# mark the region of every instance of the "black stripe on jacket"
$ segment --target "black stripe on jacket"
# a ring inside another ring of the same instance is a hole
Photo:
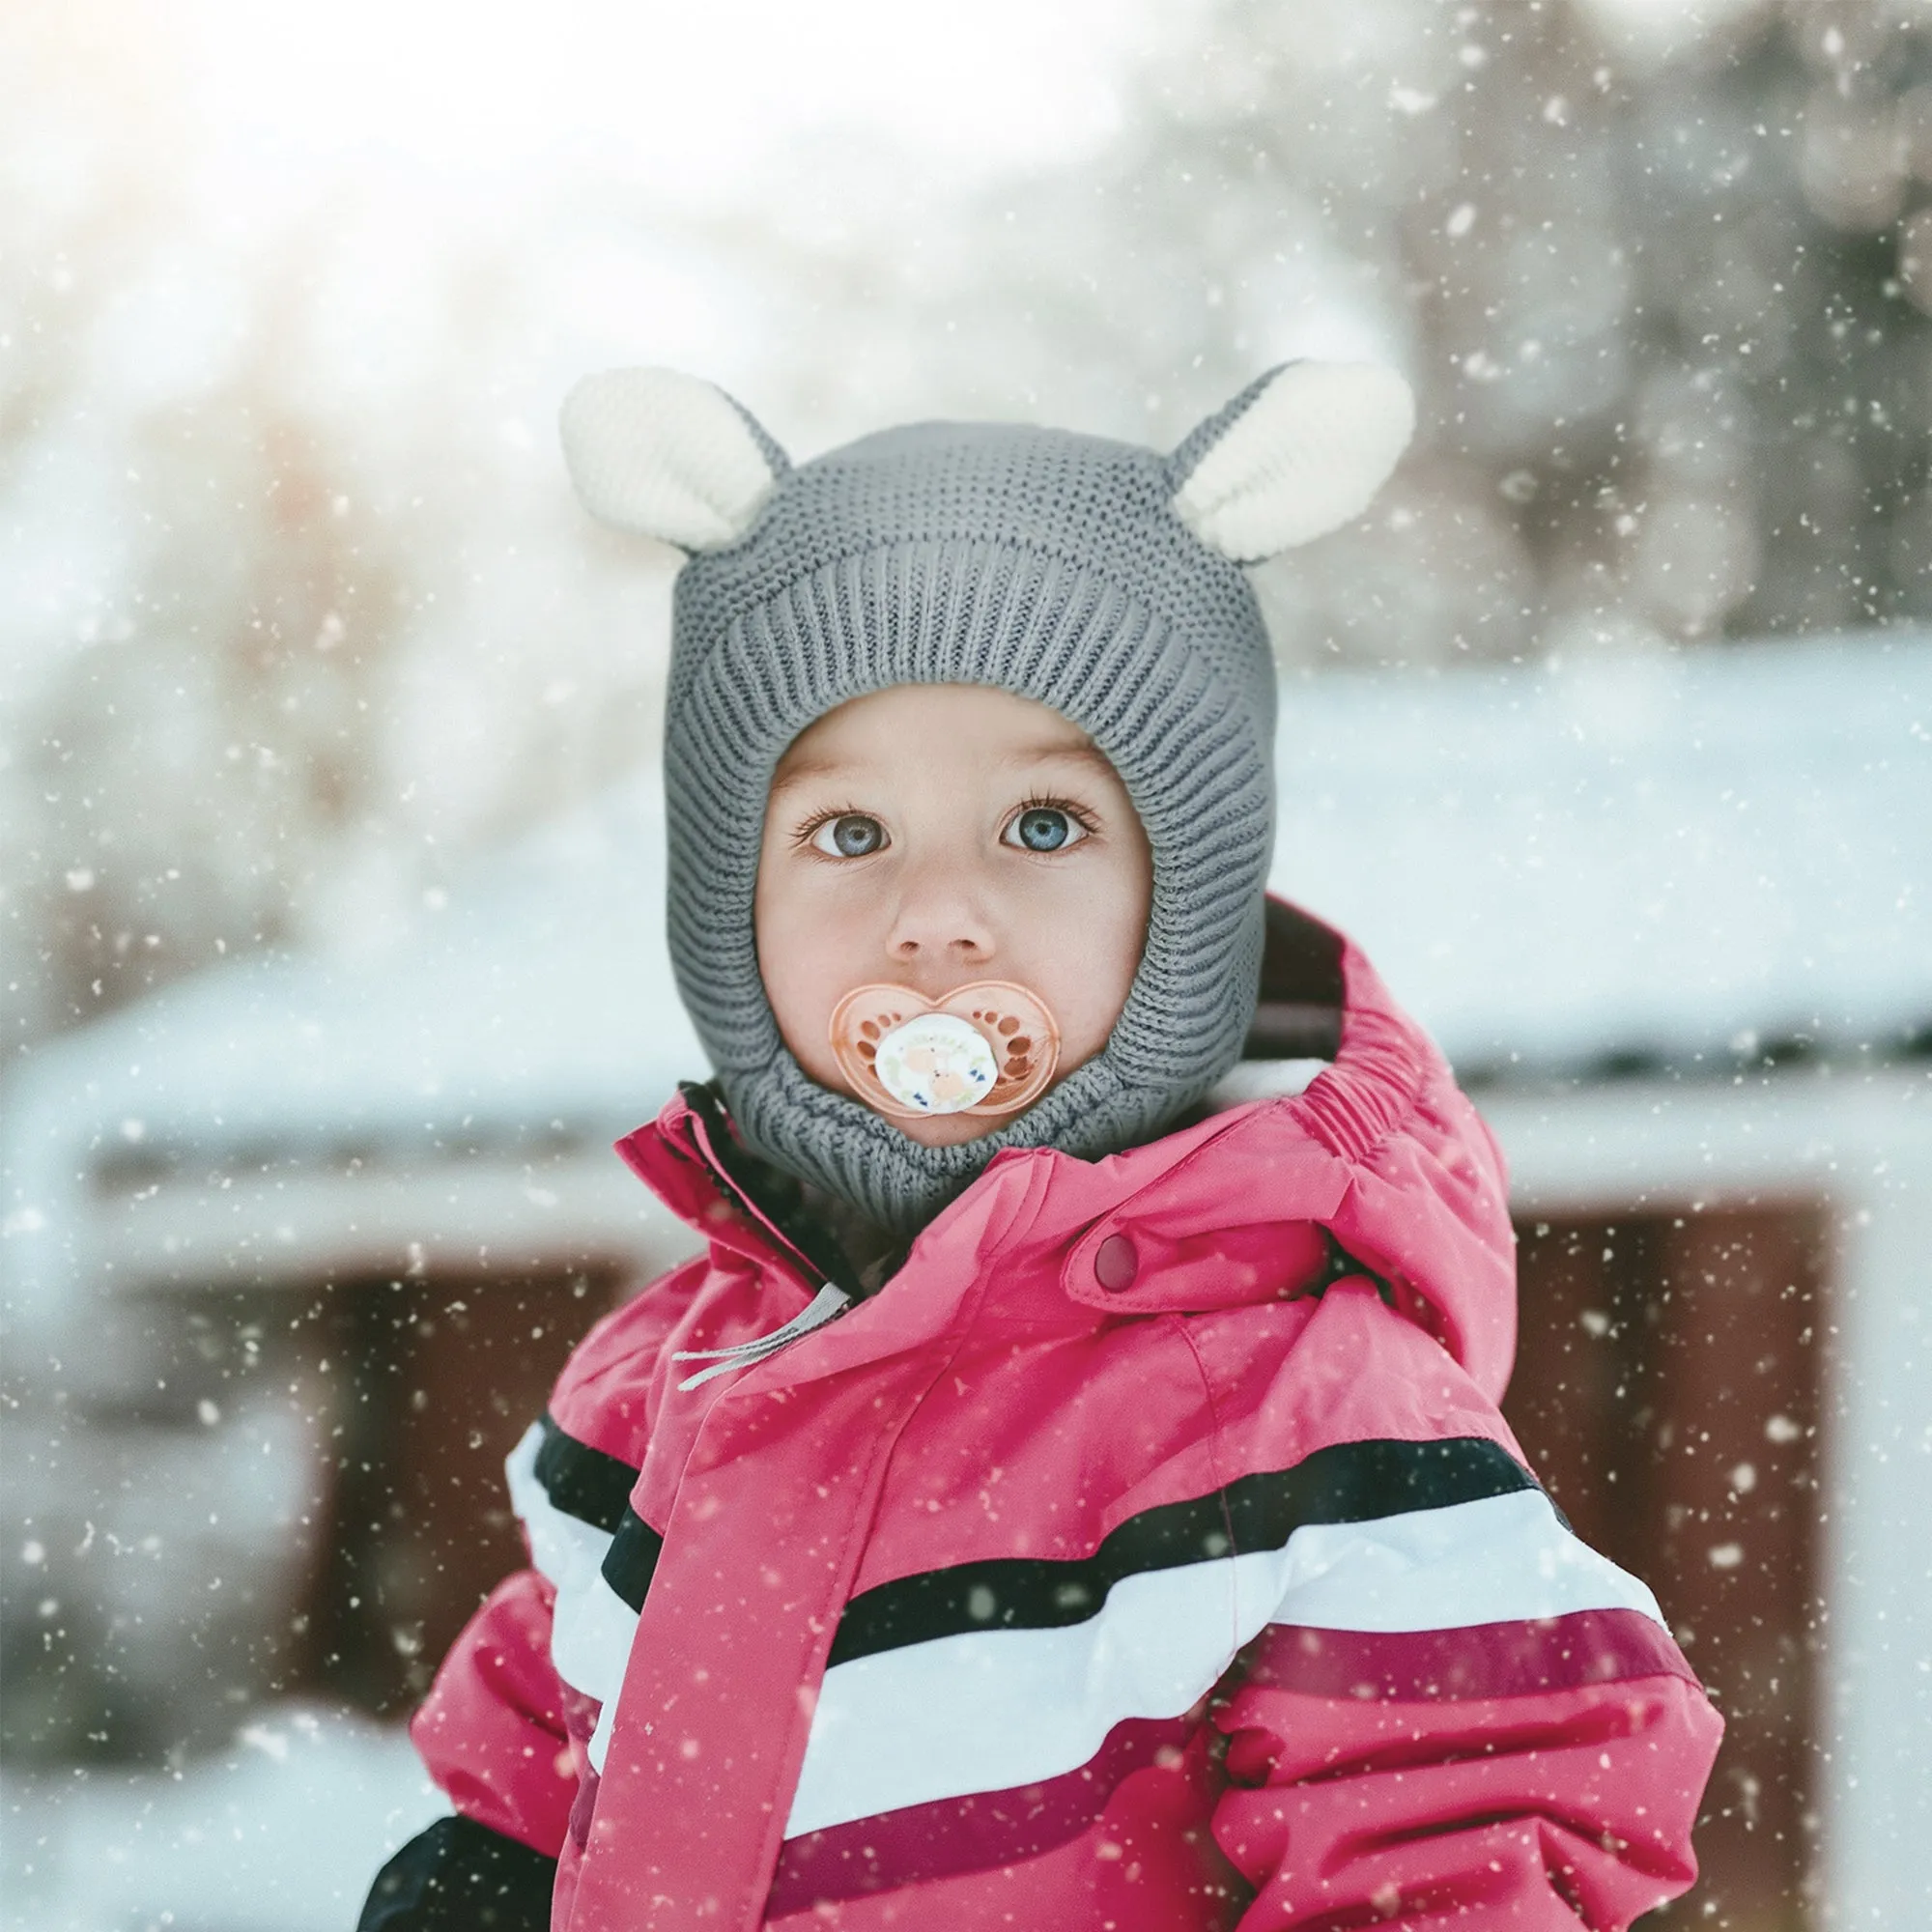
[[[557,1861],[469,1818],[451,1816],[438,1820],[396,1853],[378,1874],[357,1922],[357,1932],[549,1932]]]
[[[634,1612],[640,1611],[663,1544],[663,1537],[637,1515],[628,1501],[639,1472],[617,1458],[584,1444],[567,1434],[548,1412],[541,1417],[542,1437],[533,1471],[552,1507],[610,1535],[612,1539],[600,1567],[606,1582]]]
[[[663,1545],[664,1538],[627,1507],[601,1566],[603,1578],[633,1612],[640,1613]]]
[[[618,1530],[640,1471],[618,1459],[571,1437],[547,1411],[539,1422],[544,1436],[535,1459],[534,1475],[555,1509],[608,1533]]]
[[[1497,1445],[1484,1437],[1421,1442],[1374,1440],[1330,1445],[1286,1470],[1253,1473],[1205,1496],[1153,1507],[1120,1523],[1089,1557],[1075,1559],[997,1558],[975,1561],[899,1578],[866,1591],[846,1604],[827,1666],[944,1636],[995,1628],[1045,1629],[1076,1625],[1098,1613],[1113,1586],[1130,1576],[1284,1548],[1294,1530],[1305,1524],[1352,1522],[1473,1501],[1538,1487],[1533,1477]]]

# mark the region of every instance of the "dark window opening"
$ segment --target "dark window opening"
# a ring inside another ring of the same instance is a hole
[[[336,1409],[343,1425],[323,1468],[329,1520],[306,1609],[301,1676],[315,1687],[374,1713],[402,1718],[420,1700],[451,1642],[493,1586],[527,1560],[505,1488],[503,1460],[545,1405],[568,1353],[614,1298],[616,1271],[592,1269],[540,1274],[362,1281],[330,1288],[328,1323],[348,1372]]]
[[[1642,1921],[1646,1927],[1711,1926],[1737,1932],[1808,1932],[1815,1921],[1815,1678],[1822,1611],[1818,1596],[1819,1365],[1828,1256],[1825,1215],[1811,1205],[1520,1223],[1520,1306],[1518,1368],[1504,1408],[1534,1467],[1584,1539],[1650,1584],[1688,1657],[1724,1715],[1727,1731],[1695,1833],[1701,1878],[1688,1896]]]

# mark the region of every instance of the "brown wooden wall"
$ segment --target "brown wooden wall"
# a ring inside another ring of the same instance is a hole
[[[1785,1205],[1520,1225],[1520,1331],[1517,1372],[1504,1408],[1528,1456],[1581,1537],[1651,1584],[1687,1655],[1721,1708],[1728,1727],[1696,1838],[1703,1875],[1695,1890],[1645,1924],[1729,1927],[1735,1932],[1808,1932],[1815,1849],[1815,1662],[1821,1615],[1817,1592],[1819,1367],[1825,1333],[1826,1227],[1815,1207]]]
[[[327,1514],[303,1637],[301,1679],[373,1712],[400,1718],[417,1703],[451,1642],[492,1586],[526,1560],[505,1490],[503,1459],[544,1406],[569,1350],[613,1300],[615,1272],[579,1271],[342,1283],[326,1292],[318,1344],[337,1350],[339,1436],[323,1473]]]

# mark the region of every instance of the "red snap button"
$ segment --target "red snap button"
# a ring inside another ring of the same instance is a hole
[[[1111,1293],[1122,1292],[1131,1286],[1137,1273],[1138,1258],[1132,1242],[1125,1235],[1115,1234],[1108,1236],[1099,1244],[1094,1259],[1094,1274],[1101,1288]]]

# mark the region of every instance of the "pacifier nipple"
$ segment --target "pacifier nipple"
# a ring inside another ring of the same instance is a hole
[[[1043,1000],[1010,982],[982,981],[959,988],[937,1003],[906,988],[883,984],[864,985],[845,997],[832,1014],[829,1039],[840,1068],[859,1099],[889,1118],[907,1119],[962,1113],[990,1118],[1013,1114],[1036,1100],[1052,1079],[1059,1056],[1060,1033]]]

